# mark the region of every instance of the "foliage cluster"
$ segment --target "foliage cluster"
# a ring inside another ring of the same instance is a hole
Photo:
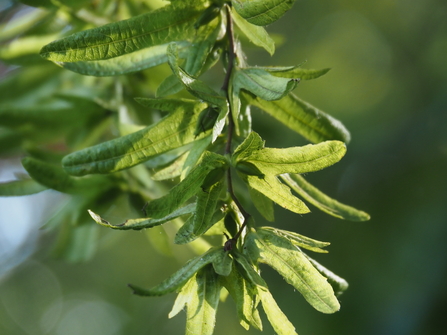
[[[348,287],[346,282],[307,255],[303,249],[324,254],[327,243],[274,227],[256,225],[244,204],[251,201],[265,220],[274,222],[274,203],[299,215],[310,212],[306,202],[335,217],[356,221],[369,220],[367,214],[330,198],[305,180],[303,174],[320,170],[336,163],[344,156],[350,135],[342,123],[291,93],[300,81],[318,78],[328,71],[307,69],[297,66],[260,67],[249,65],[239,40],[247,40],[273,54],[276,45],[264,27],[278,20],[293,6],[295,0],[173,0],[156,10],[152,6],[155,1],[43,1],[20,1],[44,9],[27,15],[1,36],[1,42],[9,42],[0,54],[3,61],[24,66],[2,84],[0,147],[2,151],[25,152],[22,164],[30,176],[0,185],[0,195],[19,196],[51,189],[72,195],[71,201],[46,224],[48,228],[60,230],[57,250],[68,258],[82,260],[90,253],[100,226],[118,230],[156,229],[159,234],[152,242],[160,249],[166,250],[169,237],[162,225],[170,221],[178,226],[173,243],[190,245],[199,255],[151,290],[129,285],[136,295],[151,296],[179,292],[169,318],[187,306],[186,334],[212,334],[219,301],[230,295],[235,302],[240,324],[245,328],[263,329],[258,309],[261,305],[277,334],[295,334],[295,329],[277,305],[260,273],[261,262],[272,267],[316,309],[324,313],[335,313],[340,307],[337,297]],[[313,144],[288,148],[267,148],[262,137],[252,130],[252,110],[263,110]],[[143,207],[144,217],[129,219],[119,225],[106,221],[108,208],[124,198],[136,209]],[[155,90],[155,97],[150,97],[151,71],[165,62],[173,73],[165,77]],[[224,70],[220,88],[201,80],[220,60]],[[5,89],[23,82],[24,90],[5,94]],[[86,219],[86,210],[99,226]],[[179,181],[166,192],[174,178]],[[249,201],[240,186],[248,189]],[[44,60],[49,60],[60,66],[62,70]]]

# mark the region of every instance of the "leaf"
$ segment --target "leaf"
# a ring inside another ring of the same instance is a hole
[[[249,104],[257,107],[268,113],[291,129],[300,134],[311,142],[316,143],[328,140],[339,140],[349,144],[350,139],[350,135],[348,131],[340,121],[321,111],[308,103],[303,101],[291,93],[278,101],[266,101],[252,96],[247,93],[243,93],[243,97],[248,100]]]
[[[340,296],[343,292],[347,290],[349,285],[346,280],[333,273],[333,272],[323,266],[319,263],[313,259],[306,255],[308,259],[317,270],[322,275],[326,278],[327,278],[328,282],[332,287],[336,296]]]
[[[194,167],[200,159],[205,151],[208,147],[211,141],[211,136],[208,136],[194,142],[182,167],[181,175],[181,179],[184,179]]]
[[[43,191],[48,189],[47,187],[40,184],[32,179],[25,179],[21,180],[17,180],[6,182],[0,183],[0,196],[21,196],[35,194]]]
[[[258,229],[260,229],[269,231],[276,235],[281,236],[286,238],[293,244],[300,247],[316,252],[322,253],[326,253],[328,251],[321,249],[331,244],[328,242],[324,242],[315,240],[310,238],[303,235],[298,234],[294,232],[282,230],[270,227],[262,227]]]
[[[279,175],[285,173],[304,173],[317,171],[334,164],[340,160],[344,155],[346,151],[346,146],[343,142],[337,141],[327,141],[318,144],[280,149],[274,148],[264,148],[254,151],[241,160],[236,156],[236,167],[242,163],[248,163],[252,164],[264,174]]]
[[[230,273],[227,277],[221,277],[224,286],[228,291],[232,297],[236,305],[239,320],[242,327],[248,330],[250,326],[262,331],[262,323],[257,308],[259,298],[258,297],[258,291],[256,286],[245,280],[241,274],[239,269],[240,265],[235,263]]]
[[[185,306],[192,298],[197,292],[197,288],[195,274],[193,277],[189,279],[185,285],[183,286],[178,294],[172,309],[167,317],[171,318],[177,315]]]
[[[232,270],[233,260],[228,251],[225,251],[224,248],[221,248],[221,252],[218,255],[214,260],[212,264],[215,272],[220,275],[223,276],[229,276]]]
[[[261,69],[266,71],[275,76],[285,78],[298,78],[302,80],[309,80],[318,78],[330,71],[330,68],[320,69],[322,70],[308,69],[304,69],[299,66],[295,66],[291,67],[256,67],[257,69]]]
[[[134,133],[75,152],[65,157],[62,161],[63,167],[69,174],[78,176],[97,173],[111,173],[137,165],[154,157],[187,144],[197,139],[194,133],[200,112],[208,105],[197,101],[189,100],[151,99],[139,100],[139,101],[153,108],[164,110],[173,110],[170,114],[156,123]],[[205,136],[205,133],[199,136]]]
[[[98,193],[110,187],[111,186],[110,181],[108,178],[100,176],[90,176],[82,178],[76,178],[67,174],[61,167],[28,157],[22,158],[22,164],[32,178],[40,184],[63,193],[76,194],[93,192]]]
[[[173,179],[180,176],[182,171],[183,166],[188,156],[188,152],[185,152],[173,162],[171,164],[152,175],[151,178],[156,181],[160,181],[169,179]]]
[[[214,329],[217,309],[219,302],[221,287],[218,276],[209,265],[198,272],[195,278],[196,284],[196,292],[186,303],[187,306],[186,335],[212,335]]]
[[[267,264],[273,268],[291,285],[300,292],[307,301],[317,310],[324,313],[333,313],[339,310],[340,306],[338,301],[331,286],[323,276],[316,270],[303,253],[299,250],[286,238],[276,235],[270,231],[261,229],[256,232],[251,232],[247,235],[245,244],[246,250],[252,260],[258,261]]]
[[[264,48],[270,55],[273,55],[275,51],[275,45],[273,40],[268,34],[264,28],[252,24],[241,17],[238,13],[233,6],[231,16],[234,21],[239,28],[242,33],[245,34],[250,41],[257,46]]]
[[[169,193],[166,195],[153,201],[149,202],[146,209],[149,216],[153,218],[161,218],[168,215],[182,205],[187,200],[199,191],[207,175],[214,169],[223,167],[227,164],[223,156],[209,152],[206,152],[201,161],[188,175],[185,179],[171,189]]]
[[[147,228],[151,228],[162,224],[170,221],[178,217],[185,215],[194,213],[195,209],[195,204],[189,204],[179,209],[174,211],[168,215],[162,218],[156,219],[148,218],[130,219],[121,224],[113,225],[101,217],[97,214],[90,210],[88,212],[94,221],[102,226],[114,229],[121,230],[127,230],[131,229],[135,230],[139,230]]]
[[[280,182],[279,181],[276,176],[270,175],[266,175],[263,179],[256,176],[242,175],[241,177],[249,186],[262,194],[282,207],[295,213],[302,214],[309,213],[310,211],[307,207],[302,201],[291,194],[289,187],[288,187]]]
[[[178,56],[177,47],[174,43],[169,45],[168,50],[168,58],[171,69],[177,77],[183,84],[188,91],[190,93],[200,99],[207,102],[212,105],[219,108],[220,110],[219,114],[213,128],[212,142],[214,142],[221,132],[225,124],[226,117],[228,113],[228,107],[227,100],[224,96],[220,95],[203,82],[192,77],[178,66]]]
[[[234,8],[244,19],[253,24],[260,26],[265,26],[270,24],[274,22],[284,15],[287,11],[291,9],[295,1],[296,0],[231,0]]]
[[[297,335],[295,328],[285,315],[281,310],[274,299],[269,290],[258,289],[258,293],[262,302],[262,305],[267,317],[273,328],[278,335]]]
[[[249,187],[249,189],[250,197],[255,207],[266,220],[272,222],[274,221],[274,211],[273,202],[267,197],[265,195],[254,189]]]
[[[239,96],[242,89],[250,92],[256,96],[265,100],[269,101],[281,99],[295,88],[297,84],[296,80],[292,79],[276,77],[272,75],[268,72],[257,68],[244,68],[234,71],[232,77],[231,101],[232,109],[232,113],[235,120],[238,120],[241,107],[241,103]]]
[[[302,176],[294,174],[285,174],[280,176],[298,195],[321,210],[335,217],[353,221],[366,221],[370,219],[370,216],[364,212],[343,204],[334,199],[331,198],[306,181]]]
[[[205,253],[190,260],[180,269],[161,283],[151,289],[143,289],[131,284],[128,285],[133,291],[133,293],[138,295],[145,296],[158,296],[173,292],[179,289],[202,268],[206,265],[211,263],[217,257],[219,252],[223,248],[219,247],[220,248],[212,248]]]
[[[167,62],[167,56],[166,54],[167,44],[163,44],[150,47],[117,57],[105,60],[93,61],[61,62],[55,62],[64,68],[83,75],[102,77],[105,76],[113,76],[132,73],[154,67]],[[189,42],[184,41],[179,42],[179,46],[181,57],[185,56],[187,47],[189,46]]]
[[[68,62],[102,60],[116,57],[150,47],[186,39],[192,35],[194,31],[193,24],[203,10],[203,4],[187,5],[169,5],[139,16],[126,20],[108,24],[100,27],[76,33],[63,39],[57,40],[43,47],[39,54],[46,59],[57,62]]]

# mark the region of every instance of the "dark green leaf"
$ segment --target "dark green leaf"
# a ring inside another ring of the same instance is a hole
[[[321,70],[308,69],[304,69],[299,66],[293,66],[291,67],[256,67],[256,68],[264,70],[270,73],[275,76],[279,77],[288,78],[298,78],[302,80],[309,80],[318,78],[323,75],[327,73],[330,69],[330,68],[321,69]]]
[[[235,10],[246,20],[251,23],[260,26],[265,26],[270,24],[274,22],[283,16],[287,11],[291,9],[295,1],[296,0],[231,0]]]
[[[113,225],[99,216],[99,215],[90,210],[88,212],[95,222],[105,227],[121,230],[127,230],[131,229],[135,230],[139,230],[147,228],[151,228],[162,224],[170,221],[180,216],[194,213],[196,207],[195,204],[190,204],[186,206],[174,211],[168,215],[162,218],[157,219],[147,218],[131,219],[127,220],[123,223],[118,225]]]
[[[138,295],[145,296],[158,296],[173,292],[179,289],[202,268],[206,265],[212,263],[219,254],[222,248],[220,247],[218,248],[213,248],[201,255],[187,262],[183,267],[161,283],[151,289],[146,290],[133,285],[129,284],[129,286],[133,291],[133,293]]]
[[[40,53],[42,57],[55,62],[68,62],[102,60],[116,57],[150,47],[186,39],[195,33],[193,25],[203,10],[203,5],[198,4],[194,6],[170,5],[130,19],[113,23],[100,27],[80,32],[53,42],[43,47]]]

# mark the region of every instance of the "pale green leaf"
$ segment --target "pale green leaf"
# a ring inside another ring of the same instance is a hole
[[[234,8],[244,19],[253,24],[260,26],[265,26],[270,24],[276,21],[284,15],[287,11],[291,9],[295,1],[296,0],[231,0]]]
[[[223,167],[227,164],[224,157],[214,153],[206,152],[201,161],[188,175],[185,179],[171,189],[167,195],[149,202],[146,208],[148,215],[153,218],[161,218],[166,216],[181,206],[186,201],[200,190],[205,179],[212,170]]]
[[[103,76],[113,76],[131,73],[154,67],[167,62],[167,56],[166,54],[167,44],[162,45],[158,45],[140,50],[129,54],[105,60],[93,61],[63,62],[55,62],[59,65],[71,71],[85,75],[102,77]],[[179,43],[180,57],[184,57],[186,53],[189,42],[184,41]]]
[[[194,23],[204,8],[200,3],[194,6],[170,5],[130,19],[83,31],[53,42],[43,47],[40,53],[42,57],[55,62],[68,62],[102,60],[116,57],[150,47],[186,39],[194,34]]]
[[[111,182],[107,177],[101,176],[90,176],[79,178],[74,177],[69,175],[59,166],[51,164],[29,157],[26,157],[22,160],[22,164],[32,178],[40,184],[63,193],[75,194],[93,192],[99,193],[101,190],[105,190],[111,186]]]
[[[164,217],[156,219],[149,218],[127,219],[124,223],[116,225],[112,225],[106,220],[101,217],[97,214],[90,210],[88,211],[93,220],[97,223],[105,227],[120,230],[127,230],[131,229],[135,230],[139,230],[147,228],[151,228],[162,224],[170,221],[178,217],[194,213],[195,209],[195,204],[190,204],[174,211],[168,215]]]
[[[285,173],[304,173],[317,171],[334,164],[340,160],[344,155],[346,151],[346,146],[343,142],[337,141],[327,141],[318,144],[279,149],[275,148],[264,148],[253,152],[243,160],[237,159],[236,167],[243,162],[252,164],[265,174],[278,175]]]
[[[278,306],[275,300],[269,290],[258,289],[258,293],[262,302],[262,306],[265,312],[267,317],[273,328],[278,335],[298,335],[295,330],[295,328]]]
[[[289,188],[278,180],[276,176],[270,175],[266,175],[263,179],[256,176],[242,175],[241,178],[252,188],[266,196],[268,198],[282,207],[295,213],[302,214],[309,213],[310,211],[305,204],[301,200],[296,197],[292,195]]]
[[[207,251],[206,253],[196,257],[187,262],[184,266],[172,275],[166,279],[158,285],[150,289],[143,289],[133,285],[129,284],[129,286],[133,291],[134,294],[145,296],[158,296],[173,292],[182,288],[185,283],[191,278],[202,268],[206,265],[212,263],[219,253],[222,248],[221,247],[217,248],[213,248]]]
[[[154,180],[158,181],[170,179],[173,179],[180,176],[181,175],[183,166],[188,156],[188,152],[185,152],[173,162],[171,164],[164,168],[158,171],[150,177]]]
[[[259,26],[254,25],[242,18],[234,8],[232,8],[232,18],[242,33],[246,35],[249,40],[254,44],[265,49],[270,55],[273,55],[275,51],[275,45],[273,40],[268,34],[264,28]]]
[[[280,176],[291,188],[294,191],[301,197],[321,210],[335,217],[353,221],[366,221],[370,219],[369,214],[338,202],[337,200],[331,198],[306,181],[302,176],[294,174],[289,175],[285,174]]]
[[[200,270],[195,277],[196,285],[196,293],[187,301],[186,330],[185,335],[212,335],[214,330],[217,310],[220,298],[221,286],[218,275],[214,272],[211,266],[207,266]]]
[[[24,63],[25,65],[27,61],[33,62],[38,61],[42,62],[42,58],[38,59],[38,53],[41,48],[46,44],[57,38],[58,34],[54,34],[50,35],[23,36],[15,39],[0,48],[0,59],[6,62],[20,64]]]
[[[256,232],[251,232],[247,235],[245,245],[250,258],[268,265],[275,269],[287,282],[300,292],[307,301],[317,310],[324,313],[333,313],[339,310],[340,305],[331,286],[323,276],[317,271],[304,254],[293,245],[287,238],[279,236],[270,231],[262,229]]]
[[[182,311],[185,306],[192,298],[196,293],[197,291],[195,276],[192,277],[192,278],[188,280],[186,284],[183,286],[178,294],[173,306],[173,307],[168,316],[170,318],[174,317],[175,316],[181,311]]]
[[[244,140],[235,150],[232,157],[233,164],[236,165],[237,162],[242,161],[246,161],[250,156],[253,152],[263,149],[265,143],[259,135],[255,132],[251,132]]]
[[[200,112],[208,106],[204,103],[191,100],[145,99],[144,104],[153,108],[160,109],[168,108],[173,111],[167,116],[156,123],[134,133],[88,148],[78,151],[67,156],[62,161],[63,167],[69,173],[77,176],[96,173],[109,173],[114,172],[134,166],[171,150],[185,145],[197,139],[194,133]],[[199,138],[204,137],[206,132],[198,136]]]
[[[348,289],[349,285],[346,280],[333,273],[333,272],[326,268],[316,261],[306,255],[308,259],[312,264],[320,273],[322,275],[326,278],[327,278],[328,282],[332,287],[336,296],[338,296]]]
[[[251,261],[246,255],[241,253],[235,249],[231,250],[235,261],[240,265],[243,270],[243,277],[251,282],[259,288],[263,289],[267,289],[267,285],[266,283],[259,274],[257,268],[256,270],[254,266]],[[250,250],[246,250],[251,248],[248,245],[246,249],[244,245],[244,253]]]
[[[327,253],[327,250],[321,249],[331,244],[328,242],[324,242],[312,239],[303,235],[298,234],[294,232],[282,230],[271,227],[262,227],[259,229],[270,231],[276,235],[281,236],[287,238],[290,242],[299,247],[316,252],[323,253]]]
[[[23,179],[21,180],[17,180],[6,182],[0,183],[0,196],[21,196],[35,194],[43,191],[49,188],[40,184],[36,181],[32,179]]]
[[[208,147],[211,142],[211,136],[208,136],[194,142],[193,141],[193,145],[189,151],[184,163],[182,167],[181,175],[181,179],[184,179],[189,173],[197,163],[200,159],[205,151]]]
[[[303,101],[291,93],[280,100],[274,101],[267,101],[253,96],[247,93],[243,93],[244,98],[248,100],[249,104],[257,107],[263,110],[291,129],[300,134],[311,142],[316,143],[328,140],[339,140],[348,143],[350,140],[350,135],[348,131],[340,121],[321,111],[308,103]]]

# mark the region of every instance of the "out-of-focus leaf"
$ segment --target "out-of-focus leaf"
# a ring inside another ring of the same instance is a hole
[[[327,278],[328,282],[332,287],[336,296],[340,296],[343,292],[347,290],[349,285],[346,280],[333,273],[333,272],[326,268],[316,261],[306,255],[308,259],[312,264],[320,273],[322,275],[326,278]]]
[[[221,286],[218,275],[213,270],[212,266],[206,266],[199,271],[195,277],[196,285],[195,293],[186,303],[187,308],[186,323],[186,335],[212,335],[215,325],[216,314],[220,296]]]
[[[111,182],[107,177],[101,176],[91,176],[80,178],[73,177],[67,174],[61,167],[28,157],[25,157],[22,161],[22,166],[26,169],[30,176],[40,184],[63,193],[75,194],[91,192],[99,193],[99,192],[111,186]]]
[[[188,175],[185,179],[171,189],[167,195],[149,202],[146,209],[149,216],[153,218],[161,218],[168,215],[182,205],[186,201],[199,191],[205,179],[210,172],[215,169],[224,167],[227,164],[223,156],[209,152],[206,152],[201,161]]]
[[[266,196],[268,198],[282,207],[295,213],[302,214],[309,213],[310,211],[306,205],[301,200],[291,194],[290,188],[283,184],[278,180],[276,176],[272,175],[266,175],[263,179],[256,176],[245,175],[241,175],[241,178],[252,188]]]
[[[6,182],[0,183],[0,196],[21,196],[35,194],[43,191],[48,189],[47,187],[40,184],[32,179],[25,179],[21,180],[17,180]]]
[[[171,246],[172,245],[171,240],[169,236],[166,232],[163,226],[155,226],[150,229],[146,230],[146,235],[148,238],[152,247],[161,254],[169,257],[173,257],[173,252]]]
[[[340,309],[340,305],[331,286],[327,281],[314,267],[303,253],[299,250],[286,238],[275,234],[271,231],[261,229],[255,232],[251,232],[247,235],[245,244],[247,252],[252,260],[258,261],[267,264],[273,268],[290,284],[297,289],[312,306],[319,311],[325,313],[334,313]]]
[[[132,73],[160,65],[167,62],[167,56],[166,54],[167,44],[162,45],[158,45],[140,50],[135,52],[106,60],[92,61],[64,62],[55,62],[59,65],[71,71],[85,75],[102,77],[103,76],[113,76]],[[179,42],[179,46],[181,57],[184,57],[189,43],[185,41]]]
[[[244,19],[253,24],[260,26],[265,26],[270,24],[274,22],[283,16],[287,11],[291,9],[295,1],[296,0],[231,0],[234,8]]]
[[[291,188],[294,191],[301,197],[323,211],[335,217],[353,221],[366,221],[370,219],[369,214],[338,202],[337,200],[331,198],[306,181],[302,176],[294,174],[285,174],[280,176]]]
[[[268,34],[266,30],[262,27],[254,25],[242,18],[234,8],[232,8],[232,18],[243,34],[245,34],[250,41],[254,44],[265,49],[270,55],[273,55],[275,51],[275,45],[273,40]]]
[[[129,284],[129,286],[133,291],[133,293],[138,295],[145,296],[158,296],[173,292],[179,289],[202,268],[206,265],[212,263],[216,257],[218,257],[219,253],[222,248],[220,247],[218,248],[213,248],[201,255],[189,261],[180,269],[161,283],[151,289],[143,289],[133,285]]]
[[[247,93],[243,93],[244,97],[250,104],[263,110],[278,120],[310,141],[316,143],[328,140],[339,140],[349,144],[350,138],[350,134],[340,121],[321,111],[308,103],[303,101],[291,93],[280,100],[274,101],[267,101],[253,96]]]
[[[139,101],[152,108],[173,110],[170,114],[156,123],[134,133],[88,148],[73,153],[65,157],[62,161],[64,169],[69,173],[77,176],[96,173],[109,173],[114,172],[134,166],[161,154],[189,143],[197,139],[194,133],[200,112],[208,106],[198,101],[188,100],[148,99],[140,99]],[[206,132],[197,137],[205,137]]]
[[[123,223],[118,225],[113,225],[92,211],[88,210],[89,214],[95,222],[105,227],[120,230],[127,230],[131,229],[135,230],[139,230],[147,228],[151,228],[162,224],[170,221],[180,216],[185,215],[191,214],[195,211],[196,205],[193,203],[174,211],[168,215],[162,218],[156,219],[147,218],[131,219],[127,220]]]
[[[320,69],[322,70],[308,69],[304,69],[299,66],[295,66],[291,67],[254,67],[256,68],[264,70],[270,73],[275,76],[279,77],[288,78],[298,78],[302,80],[309,80],[318,78],[322,76],[328,72],[331,68]]]
[[[312,239],[303,235],[298,234],[294,232],[282,230],[271,227],[262,227],[260,229],[269,231],[276,235],[281,236],[286,238],[293,244],[299,247],[316,252],[321,253],[327,253],[327,250],[321,249],[331,244],[328,242],[324,242]]]
[[[193,5],[169,5],[145,14],[126,20],[108,24],[104,26],[80,32],[53,42],[43,47],[40,53],[42,57],[55,62],[68,62],[102,60],[116,57],[150,47],[189,38],[194,32],[193,24],[203,9],[203,4],[197,3]]]
[[[42,59],[38,57],[38,53],[41,48],[46,44],[50,42],[55,39],[59,35],[54,34],[50,35],[28,36],[19,37],[15,39],[5,46],[0,47],[0,59],[8,63],[17,64],[24,64],[28,65],[29,63],[38,62],[42,62]]]

